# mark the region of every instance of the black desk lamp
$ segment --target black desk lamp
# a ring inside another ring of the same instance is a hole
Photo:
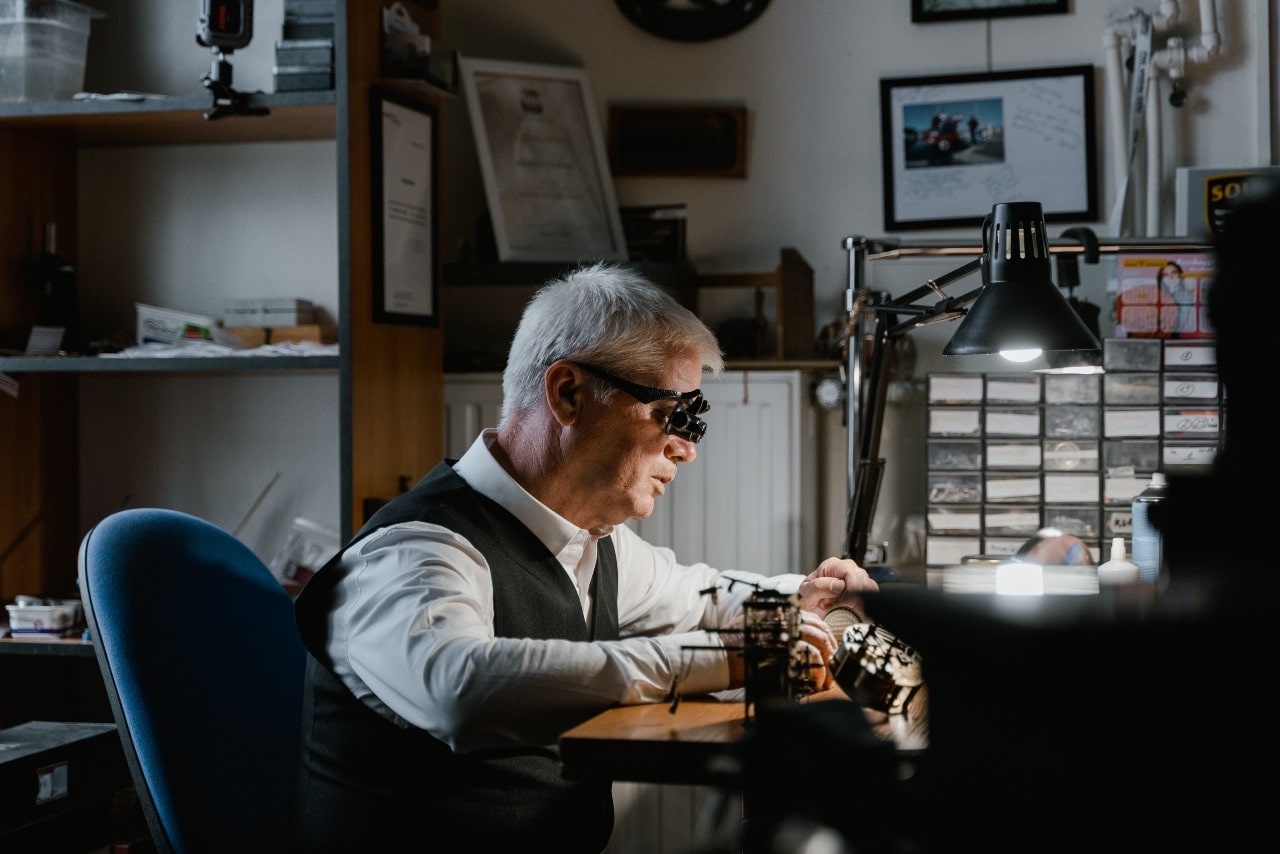
[[[943,351],[945,355],[978,355],[999,353],[1014,362],[1027,362],[1049,351],[1089,351],[1096,359],[1102,345],[1052,282],[1050,254],[1041,204],[1037,202],[997,203],[983,223],[983,255],[897,298],[863,286],[866,253],[874,245],[862,238],[849,238],[845,244],[850,253],[850,280],[845,358],[847,374],[846,410],[850,455],[849,510],[847,520],[846,554],[861,562],[865,560],[868,535],[883,474],[884,460],[879,457],[880,434],[885,413],[889,363],[898,339],[920,325],[964,318]],[[942,289],[981,270],[983,285],[957,297],[946,297]],[[931,295],[939,299],[928,305],[919,303]]]

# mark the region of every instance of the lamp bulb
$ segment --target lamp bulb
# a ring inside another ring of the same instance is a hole
[[[1042,354],[1042,350],[1038,348],[1032,348],[1030,349],[1019,349],[1001,350],[1000,355],[1007,360],[1019,363],[1028,362],[1037,358]]]

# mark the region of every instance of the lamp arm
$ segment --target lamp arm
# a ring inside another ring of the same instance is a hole
[[[966,306],[975,301],[982,291],[981,287],[957,297],[944,299],[929,306],[913,306],[894,309],[899,313],[910,313],[915,316],[893,326],[887,332],[889,339],[895,339],[916,328],[935,323],[955,320],[964,316]]]
[[[964,278],[981,269],[985,255],[971,260],[957,268],[936,278],[928,280],[922,285],[904,295],[886,303],[886,307],[894,309],[910,308],[914,303],[923,298],[932,295],[943,296],[943,290],[947,285]]]
[[[859,403],[849,405],[855,407],[851,418],[861,418],[851,488],[847,526],[846,554],[861,563],[867,554],[869,533],[874,516],[885,466],[879,450],[889,385],[888,368],[897,343],[887,335],[892,316],[880,315],[875,319],[866,350],[862,355],[866,362],[864,370],[866,383]]]
[[[920,326],[959,318],[982,291],[980,287],[957,297],[944,297],[943,288],[982,269],[984,257],[975,258],[892,301],[864,285],[866,253],[874,245],[861,238],[849,238],[844,245],[850,254],[847,305],[850,313],[844,354],[847,374],[846,421],[849,433],[848,452],[849,503],[846,524],[845,555],[861,562],[865,557],[885,464],[879,453],[888,389],[888,366],[898,338]],[[928,296],[942,297],[930,306],[913,304]],[[911,315],[900,322],[899,315]]]

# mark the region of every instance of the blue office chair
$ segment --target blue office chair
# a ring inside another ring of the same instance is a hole
[[[109,514],[86,534],[78,551],[79,583],[86,619],[143,814],[159,854],[278,852],[288,850],[289,826],[300,754],[304,650],[295,625],[291,598],[264,564],[235,536],[200,518],[167,509],[135,508]]]

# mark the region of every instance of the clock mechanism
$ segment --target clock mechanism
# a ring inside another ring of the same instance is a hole
[[[835,681],[851,697],[867,707],[892,715],[905,715],[911,698],[924,686],[922,658],[916,650],[903,642],[882,626],[867,622],[851,608],[837,607],[826,615],[825,620],[842,642],[832,660],[831,669]]]

